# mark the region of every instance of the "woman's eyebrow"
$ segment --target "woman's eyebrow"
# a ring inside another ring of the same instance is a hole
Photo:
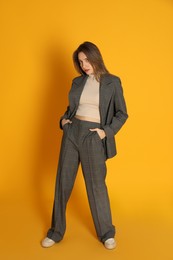
[[[83,60],[79,59],[79,61],[88,60],[88,58],[84,58]]]

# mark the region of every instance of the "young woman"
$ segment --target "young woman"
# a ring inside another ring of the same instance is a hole
[[[73,80],[69,96],[69,105],[65,114],[61,117],[60,126],[63,131],[63,135],[57,173],[54,203],[51,228],[48,231],[47,236],[42,242],[42,247],[49,247],[63,239],[66,227],[66,206],[72,190],[76,176],[79,164],[81,163],[84,178],[90,207],[97,235],[99,239],[107,249],[115,249],[116,243],[114,238],[115,234],[115,228],[112,221],[109,199],[107,189],[105,182],[106,174],[106,160],[116,155],[116,148],[114,136],[120,129],[128,117],[120,79],[116,76],[109,73],[105,66],[100,52],[97,46],[90,42],[85,42],[77,48],[73,55],[74,66],[81,75]]]

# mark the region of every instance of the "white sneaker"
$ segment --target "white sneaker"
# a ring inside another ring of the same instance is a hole
[[[55,243],[56,242],[51,239],[47,237],[43,239],[41,243],[42,246],[46,248],[53,246]]]
[[[116,247],[116,243],[114,238],[110,238],[108,239],[104,242],[104,245],[107,250],[108,249],[114,249]]]

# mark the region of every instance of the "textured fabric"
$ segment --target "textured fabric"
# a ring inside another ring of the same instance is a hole
[[[81,162],[82,169],[85,182],[91,211],[98,239],[103,242],[109,238],[115,236],[115,228],[112,224],[112,222],[109,199],[107,189],[105,182],[106,175],[105,152],[103,145],[103,140],[101,140],[98,134],[89,130],[91,128],[100,127],[100,124],[86,121],[82,121],[75,118],[72,119],[72,124],[65,124],[60,154],[56,183],[54,204],[52,218],[52,225],[47,234],[48,237],[56,242],[60,241],[64,235],[66,227],[66,218],[65,216],[66,206],[72,190],[76,176],[79,164]]]
[[[105,146],[105,153],[107,159],[115,156],[117,152],[116,147],[116,143],[114,137],[124,124],[128,117],[125,100],[123,94],[123,90],[120,79],[116,76],[110,74],[106,74],[101,77],[100,84],[100,97],[99,104],[100,118],[100,122],[101,128],[105,131],[106,135]],[[62,129],[61,121],[63,118],[67,118],[71,120],[75,115],[78,108],[80,97],[83,90],[85,84],[88,78],[89,77],[85,75],[81,75],[83,76],[78,77],[73,80],[71,88],[69,94],[69,105],[66,111],[60,120],[60,126]]]
[[[89,76],[86,82],[80,98],[79,104],[78,108],[76,112],[76,115],[83,116],[95,119],[97,119],[96,123],[97,122],[100,122],[99,102],[99,91],[100,83],[96,80],[94,76],[92,75],[93,76]]]

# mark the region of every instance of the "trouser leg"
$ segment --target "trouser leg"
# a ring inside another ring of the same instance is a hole
[[[75,146],[71,141],[66,134],[65,132],[63,138],[61,148],[59,161],[56,180],[55,190],[54,207],[53,205],[52,222],[51,229],[48,230],[47,236],[56,242],[60,241],[63,237],[65,232],[66,226],[66,215],[65,217],[66,206],[72,190],[78,168],[79,162],[79,157],[78,152]]]
[[[115,233],[115,228],[112,224],[112,220],[109,200],[108,193],[105,181],[106,175],[106,171],[105,156],[102,141],[96,132],[92,132],[92,134],[85,138],[82,144],[82,147],[80,151],[80,155],[83,173],[87,190],[88,197],[91,211],[98,238],[103,242],[109,238],[114,237]]]

